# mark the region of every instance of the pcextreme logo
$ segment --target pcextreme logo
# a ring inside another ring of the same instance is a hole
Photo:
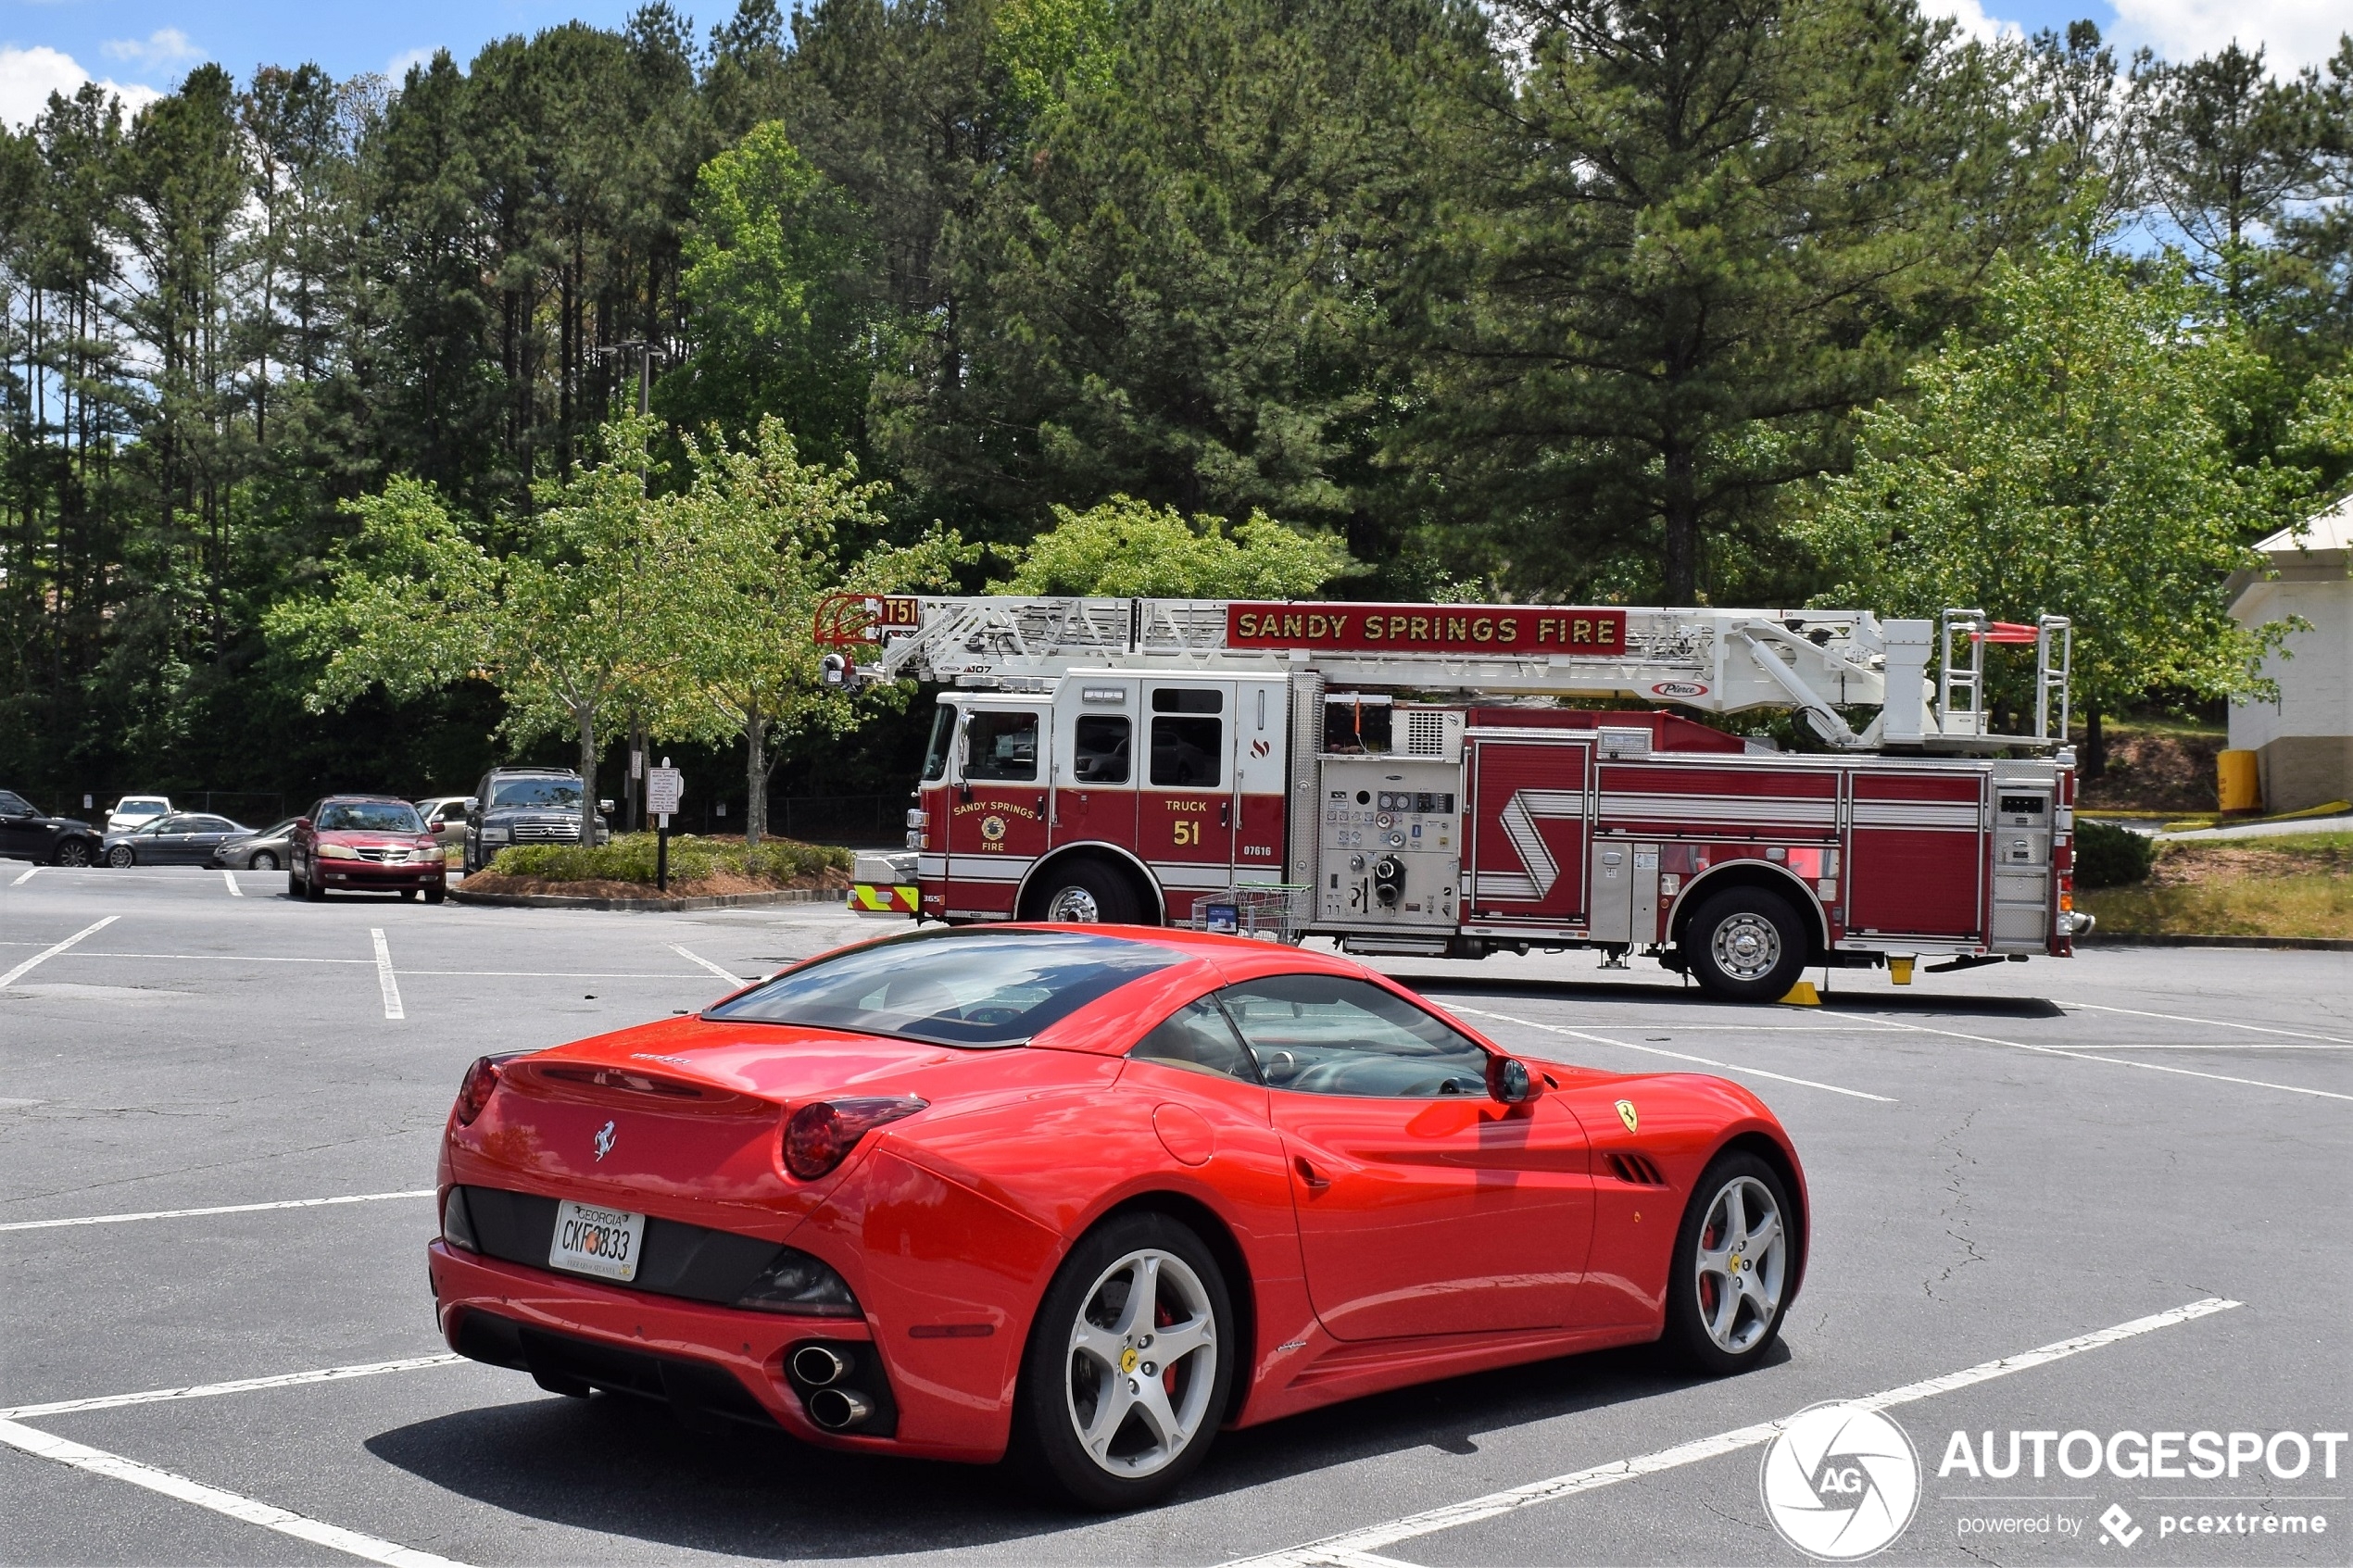
[[[1911,1524],[1921,1492],[1921,1464],[1906,1433],[1887,1414],[1866,1405],[1832,1402],[1810,1407],[1792,1417],[1768,1447],[1759,1472],[1763,1505],[1776,1530],[1794,1548],[1820,1561],[1849,1562],[1869,1557],[1896,1539]]]

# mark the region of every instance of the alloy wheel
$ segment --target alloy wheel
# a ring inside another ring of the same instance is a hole
[[[1103,919],[1101,904],[1095,894],[1087,887],[1074,885],[1062,888],[1048,901],[1045,917],[1049,922],[1076,923],[1100,923]]]
[[[1724,1185],[1711,1199],[1702,1224],[1693,1267],[1700,1322],[1711,1341],[1723,1351],[1737,1354],[1747,1350],[1772,1328],[1786,1282],[1790,1242],[1778,1206],[1767,1186],[1750,1175],[1737,1175]]]
[[[1113,1475],[1139,1479],[1164,1469],[1183,1454],[1205,1424],[1216,1380],[1215,1320],[1208,1292],[1189,1264],[1171,1251],[1147,1248],[1128,1253],[1109,1266],[1088,1291],[1070,1332],[1065,1383],[1065,1409],[1082,1449],[1098,1467]]]
[[[249,869],[263,872],[278,870],[279,864],[276,855],[264,851],[254,854],[249,863]]]
[[[1770,973],[1782,959],[1781,935],[1771,921],[1753,911],[1739,911],[1718,923],[1711,937],[1711,950],[1718,966],[1730,978],[1741,981],[1755,981]]]

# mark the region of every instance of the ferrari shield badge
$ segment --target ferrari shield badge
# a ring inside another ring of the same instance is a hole
[[[1629,1100],[1621,1099],[1616,1102],[1616,1109],[1627,1131],[1631,1134],[1637,1130],[1638,1119],[1636,1108]]]

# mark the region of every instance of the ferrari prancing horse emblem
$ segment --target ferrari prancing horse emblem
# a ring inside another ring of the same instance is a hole
[[[615,1143],[615,1123],[610,1119],[595,1135],[593,1142],[596,1160],[600,1162],[611,1150]]]
[[[1632,1134],[1637,1130],[1638,1117],[1635,1106],[1629,1100],[1621,1099],[1616,1102],[1616,1109],[1629,1134]]]

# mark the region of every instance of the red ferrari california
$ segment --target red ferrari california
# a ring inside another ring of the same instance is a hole
[[[448,1122],[438,1175],[443,1235],[429,1249],[439,1322],[453,1348],[574,1397],[598,1389],[665,1399],[689,1425],[749,1422],[836,1448],[1015,1465],[1038,1486],[1086,1507],[1124,1508],[1158,1499],[1201,1462],[1216,1431],[1453,1374],[1658,1339],[1710,1373],[1742,1372],[1768,1353],[1802,1278],[1806,1242],[1806,1186],[1795,1152],[1771,1112],[1743,1087],[1705,1075],[1623,1075],[1511,1056],[1378,974],[1343,959],[1248,940],[1145,928],[1001,926],[917,933],[821,955],[692,1015],[471,1067]]]

